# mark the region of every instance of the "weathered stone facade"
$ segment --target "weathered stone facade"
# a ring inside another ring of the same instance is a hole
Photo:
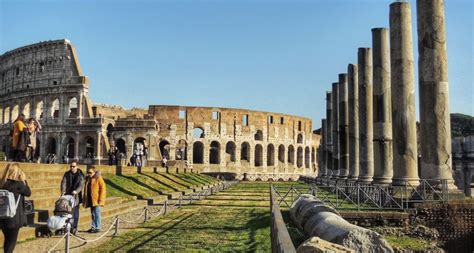
[[[313,133],[311,120],[306,118],[276,113],[253,111],[241,109],[154,105],[149,106],[148,110],[136,108],[128,110],[116,105],[93,104],[88,95],[89,82],[80,67],[76,51],[68,40],[57,40],[37,43],[12,50],[0,56],[0,149],[8,154],[10,147],[9,133],[14,119],[21,113],[39,120],[43,126],[38,138],[38,155],[44,160],[48,153],[55,154],[63,162],[77,158],[80,162],[101,164],[108,161],[107,153],[112,144],[117,147],[127,160],[134,152],[135,143],[139,142],[144,144],[148,151],[146,156],[148,165],[159,165],[165,155],[168,159],[169,165],[208,173],[226,173],[240,179],[245,177],[251,180],[295,180],[301,175],[313,174],[317,169],[316,151],[320,141],[320,135]]]

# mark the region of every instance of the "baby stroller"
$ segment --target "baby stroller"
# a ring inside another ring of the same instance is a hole
[[[54,216],[48,218],[47,224],[50,231],[58,235],[66,234],[68,230],[70,230],[72,226],[73,219],[73,209],[76,205],[74,196],[70,195],[62,195],[55,203]]]

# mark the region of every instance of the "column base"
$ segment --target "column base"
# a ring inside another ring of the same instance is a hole
[[[377,185],[386,186],[391,184],[392,182],[392,177],[374,177],[372,183],[372,184]]]
[[[420,185],[420,179],[418,178],[392,178],[392,186],[404,186],[409,184],[412,186],[416,186]]]
[[[358,181],[358,177],[356,176],[349,176],[348,179],[348,181],[353,183]]]
[[[359,176],[357,182],[357,183],[362,184],[371,184],[373,180],[373,179],[374,178],[370,177]]]

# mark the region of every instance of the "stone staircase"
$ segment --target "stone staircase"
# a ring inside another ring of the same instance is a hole
[[[28,226],[20,229],[18,241],[22,241],[44,235],[48,230],[46,224],[48,217],[53,216],[54,204],[60,195],[60,184],[64,172],[68,170],[67,165],[27,164],[21,164],[21,167],[27,176],[27,182],[31,189],[32,193],[31,197],[26,199],[32,200],[34,204],[34,212],[27,215]],[[105,206],[102,210],[102,219],[104,219],[146,207],[147,202],[142,200],[128,200],[116,197],[107,197]],[[85,209],[80,206],[80,214],[79,227],[87,229],[91,221],[90,209]],[[6,163],[0,162],[0,173],[3,173]],[[0,245],[3,245],[3,233],[0,233]],[[81,165],[81,169],[85,172],[85,167]]]

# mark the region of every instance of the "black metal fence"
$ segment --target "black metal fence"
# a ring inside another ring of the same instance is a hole
[[[296,252],[295,248],[289,234],[285,223],[282,216],[280,209],[280,205],[281,199],[278,199],[277,193],[272,184],[270,184],[270,197],[271,219],[271,236],[272,252],[283,253],[292,253]]]

